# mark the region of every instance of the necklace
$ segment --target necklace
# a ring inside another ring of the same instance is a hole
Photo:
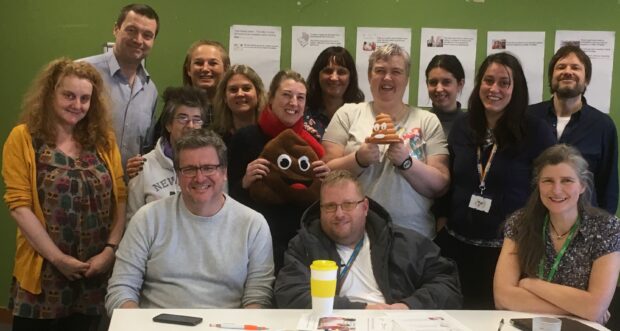
[[[553,229],[554,235],[551,235],[555,238],[553,239],[560,240],[562,239],[571,231],[572,227],[567,231],[563,234],[560,235],[555,228],[552,222],[548,222],[552,225],[551,226],[552,231]]]

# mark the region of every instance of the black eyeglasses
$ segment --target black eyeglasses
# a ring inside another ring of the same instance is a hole
[[[335,203],[331,203],[321,204],[320,206],[323,211],[331,213],[336,212],[339,206],[341,207],[343,211],[351,211],[355,209],[359,204],[360,203],[364,201],[364,199],[361,199],[363,200],[348,202],[344,202],[340,204]]]
[[[197,176],[198,172],[202,173],[203,175],[208,176],[214,174],[221,165],[219,164],[215,165],[211,165],[207,164],[208,165],[194,166],[189,166],[181,168],[179,170],[182,175],[186,177],[193,177]]]
[[[189,124],[190,122],[194,124],[196,126],[200,126],[201,128],[204,122],[201,118],[191,118],[187,116],[183,115],[179,115],[174,118],[178,123],[183,125],[185,126]]]

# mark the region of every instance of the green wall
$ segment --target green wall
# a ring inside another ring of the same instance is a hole
[[[346,26],[346,47],[354,53],[356,27],[408,27],[412,29],[412,83],[417,82],[420,33],[421,27],[478,29],[477,64],[485,57],[486,32],[490,30],[546,31],[545,60],[552,56],[555,30],[594,30],[617,31],[620,26],[620,0],[522,0],[518,1],[488,0],[482,4],[464,0],[203,0],[188,0],[166,1],[145,1],[155,8],[161,18],[161,29],[147,66],[161,93],[166,86],[181,84],[181,67],[186,49],[194,41],[202,38],[218,40],[227,45],[230,24],[273,25],[282,27],[282,67],[290,66],[291,25]],[[112,28],[119,9],[128,2],[113,0],[100,1],[88,0],[18,0],[0,0],[0,99],[3,103],[0,125],[0,140],[3,141],[18,118],[22,96],[33,77],[44,64],[59,56],[78,58],[100,53],[104,42],[113,40]],[[12,270],[16,226],[4,204],[0,204],[0,306],[6,306]],[[620,88],[617,83],[612,86],[612,110],[620,104]],[[614,58],[613,82],[620,82],[620,55]],[[417,100],[417,89],[413,84],[410,88],[410,100]],[[620,119],[620,112],[612,111],[611,116],[617,123]],[[0,191],[4,194],[4,186],[0,182]]]

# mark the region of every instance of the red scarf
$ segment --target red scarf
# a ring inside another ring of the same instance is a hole
[[[309,133],[304,128],[303,121],[303,117],[298,120],[292,127],[286,127],[273,113],[269,104],[267,105],[261,113],[258,122],[258,124],[262,131],[272,139],[286,129],[291,129],[306,142],[313,149],[320,159],[322,158],[325,152],[321,144]]]

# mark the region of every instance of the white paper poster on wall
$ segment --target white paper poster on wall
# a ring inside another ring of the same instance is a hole
[[[525,32],[489,31],[487,34],[487,55],[502,52],[507,52],[517,57],[524,71],[528,87],[529,103],[534,104],[543,101],[543,75],[546,71],[545,67],[544,58],[545,32]]]
[[[615,31],[578,31],[558,30],[556,33],[554,52],[566,44],[572,44],[578,46],[590,57],[592,64],[592,77],[585,94],[588,104],[606,113],[609,113],[610,107],[611,90],[615,41]]]
[[[321,27],[299,26],[292,26],[291,57],[291,68],[299,73],[306,79],[318,55],[326,48],[333,46],[339,46],[344,47],[345,35],[345,27]]]
[[[356,56],[356,67],[359,79],[359,86],[365,96],[365,101],[371,101],[372,97],[368,80],[368,60],[372,52],[378,47],[389,43],[393,43],[398,45],[405,49],[408,53],[411,53],[411,28],[381,28],[359,27],[357,29]],[[408,103],[409,97],[409,86],[408,84],[403,97],[403,103]]]
[[[448,54],[455,55],[459,60],[463,66],[465,74],[465,83],[461,94],[457,99],[461,104],[463,108],[467,108],[468,99],[473,88],[476,65],[475,63],[477,35],[477,30],[473,29],[444,29],[422,28],[421,33],[420,55],[419,68],[418,91],[418,100],[417,105],[420,107],[432,107],[431,101],[428,95],[425,72],[428,65],[431,60],[435,55],[444,54]]]
[[[229,53],[232,64],[245,64],[250,66],[256,71],[263,81],[265,86],[268,86],[272,78],[280,69],[281,39],[281,27],[271,26],[233,25],[230,28]]]

